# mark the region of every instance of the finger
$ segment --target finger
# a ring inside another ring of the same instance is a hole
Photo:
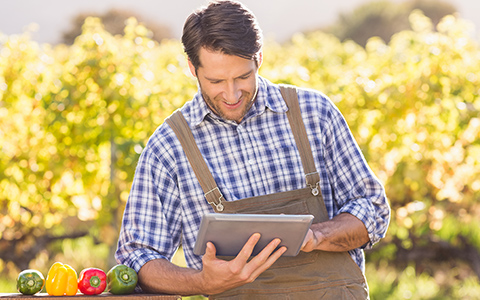
[[[313,239],[313,233],[311,229],[309,229],[305,237],[301,248],[303,249],[308,242],[312,239]]]
[[[207,242],[206,246],[206,250],[204,255],[203,258],[206,259],[212,260],[216,258],[216,248],[213,243],[209,242]]]
[[[265,263],[274,252],[275,250],[281,242],[281,240],[277,238],[273,240],[268,244],[268,245],[249,262],[248,267],[252,272],[259,267]]]
[[[264,263],[259,266],[252,272],[251,276],[252,280],[256,279],[258,276],[269,268],[287,251],[287,247],[283,246],[273,253],[266,259]]]
[[[260,238],[260,234],[258,233],[254,233],[247,241],[244,245],[241,250],[234,259],[230,261],[230,270],[234,273],[236,274],[241,273],[247,263],[247,262],[251,255],[255,246]]]
[[[312,244],[314,240],[314,235],[312,230],[310,229],[309,229],[306,235],[301,248],[300,250],[305,252],[309,252],[312,251]]]
[[[247,241],[235,259],[235,260],[239,260],[245,263],[249,259],[253,252],[255,246],[259,240],[261,236],[259,233],[254,233]]]

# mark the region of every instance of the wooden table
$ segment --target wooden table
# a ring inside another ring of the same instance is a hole
[[[180,300],[182,297],[178,295],[171,295],[149,294],[136,294],[120,295],[116,295],[109,293],[104,293],[97,295],[86,295],[79,293],[73,296],[52,296],[45,293],[41,293],[33,295],[23,295],[19,293],[0,293],[0,300],[59,300],[63,299],[68,300]]]

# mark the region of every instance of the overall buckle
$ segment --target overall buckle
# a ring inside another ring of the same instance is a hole
[[[312,175],[318,174],[318,172],[312,172],[314,173],[309,173],[305,175],[306,180],[307,184],[311,189],[312,195],[317,196],[318,196],[320,192],[319,185],[320,182],[318,181],[313,185],[309,183],[309,176]]]
[[[220,212],[224,210],[224,206],[222,203],[223,194],[220,191],[218,187],[215,187],[215,188],[211,190],[204,194],[206,199],[209,204],[215,206],[215,209]],[[214,201],[212,201],[210,202],[207,195],[215,191],[216,190],[217,190],[219,195],[218,199],[218,203],[217,203]]]

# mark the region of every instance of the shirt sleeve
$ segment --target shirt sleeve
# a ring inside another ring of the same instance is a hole
[[[382,238],[385,237],[389,222],[390,216],[390,208],[385,193],[384,187],[369,167],[344,118],[338,109],[330,102],[331,106],[327,114],[326,131],[324,143],[325,143],[325,159],[328,172],[334,192],[335,201],[338,208],[337,214],[344,213],[349,213],[353,215],[363,222],[368,232],[370,240],[364,247],[370,248]]]
[[[176,185],[167,171],[162,165],[154,150],[147,145],[138,162],[132,186],[125,209],[115,257],[118,263],[125,264],[138,272],[143,265],[152,259],[170,259],[177,249],[180,242],[180,235],[181,214],[175,211],[179,206],[179,193]]]

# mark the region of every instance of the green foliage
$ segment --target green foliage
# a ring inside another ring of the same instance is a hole
[[[329,95],[345,116],[369,164],[384,184],[393,210],[389,233],[377,251],[367,258],[376,265],[387,260],[402,270],[413,259],[420,270],[424,269],[433,276],[443,267],[437,260],[452,260],[456,256],[474,266],[480,259],[478,254],[480,247],[478,230],[480,186],[480,83],[480,51],[478,43],[471,38],[472,28],[466,23],[451,16],[445,17],[435,30],[431,21],[418,10],[410,15],[412,31],[403,31],[393,36],[390,43],[386,44],[379,38],[371,38],[364,48],[350,42],[342,43],[332,36],[319,32],[296,36],[286,46],[272,45],[267,46],[262,72],[274,80],[322,90]],[[480,276],[480,270],[473,266],[469,274]],[[476,249],[473,257],[463,255],[468,249]],[[382,247],[385,243],[395,247]],[[449,286],[453,281],[441,283]]]
[[[272,41],[266,43],[261,74],[275,82],[284,82],[317,89],[327,94],[343,113],[370,166],[384,184],[392,209],[392,218],[387,238],[367,253],[367,274],[373,299],[414,299],[473,298],[480,290],[476,269],[467,256],[454,257],[463,251],[478,255],[480,247],[480,207],[477,201],[480,197],[480,51],[478,43],[472,39],[468,25],[452,16],[445,17],[434,31],[433,23],[417,10],[409,17],[413,30],[397,33],[387,45],[379,38],[370,39],[364,48],[351,41],[342,42],[334,36],[319,32],[294,36],[289,44],[279,45]],[[121,216],[135,170],[135,164],[148,138],[164,118],[190,98],[197,90],[195,80],[190,76],[180,42],[173,40],[159,44],[148,37],[148,31],[131,18],[123,36],[113,36],[104,30],[98,19],[91,18],[84,24],[83,31],[72,46],[37,45],[26,36],[0,36],[0,268],[4,277],[13,280],[19,270],[31,267],[46,272],[53,261],[60,260],[78,269],[91,266],[107,268],[111,266]]]
[[[90,235],[97,241],[115,248],[116,244],[119,220],[123,211],[139,154],[154,129],[171,111],[185,102],[196,89],[195,81],[185,75],[187,68],[180,43],[173,41],[166,41],[160,45],[146,37],[148,31],[131,18],[122,37],[115,37],[105,31],[98,19],[91,18],[85,22],[83,34],[69,47],[62,45],[53,48],[48,45],[41,46],[24,36],[2,37],[0,64],[0,230],[0,245],[4,246],[1,257],[13,261],[19,268],[26,268],[29,261],[54,240]],[[17,254],[7,256],[7,250]]]
[[[350,39],[363,46],[365,46],[368,40],[372,37],[379,37],[384,41],[389,42],[392,35],[400,31],[410,29],[408,17],[413,10],[422,10],[436,25],[445,16],[457,12],[456,8],[448,2],[433,0],[413,0],[401,2],[394,2],[387,0],[378,0],[369,2],[358,7],[348,14],[340,14],[337,22],[324,30],[333,34],[343,41]]]
[[[426,272],[418,274],[413,264],[408,265],[399,275],[399,271],[385,263],[378,266],[371,264],[367,264],[366,270],[366,274],[369,285],[370,293],[372,299],[383,299],[387,300],[406,299],[414,299],[418,300],[423,299],[450,300],[448,299],[477,299],[480,292],[480,285],[476,277],[469,277],[463,280],[460,280],[454,277],[447,277],[445,273],[439,274],[432,276]],[[446,279],[450,281],[449,284],[445,284]],[[444,270],[449,270],[446,265]]]

